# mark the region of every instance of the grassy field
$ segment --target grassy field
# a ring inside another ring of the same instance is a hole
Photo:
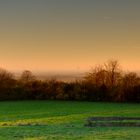
[[[58,101],[21,101],[17,102],[0,102],[0,140],[57,140],[61,140],[65,139],[72,140],[113,140],[140,140],[140,128],[136,127],[98,127],[92,128],[84,126],[86,118],[93,116],[125,116],[140,117],[140,104],[131,104],[109,103],[104,103],[82,102]]]

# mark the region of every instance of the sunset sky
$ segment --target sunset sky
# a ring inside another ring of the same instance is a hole
[[[34,71],[85,71],[96,64],[104,62],[111,58],[119,60],[124,69],[138,71],[140,70],[140,0],[1,0],[0,3],[0,67],[15,71],[27,69]]]

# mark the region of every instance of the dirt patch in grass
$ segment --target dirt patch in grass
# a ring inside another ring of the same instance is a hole
[[[85,126],[91,127],[100,126],[104,126],[115,127],[113,126],[118,127],[140,127],[140,117],[91,117],[87,119]]]

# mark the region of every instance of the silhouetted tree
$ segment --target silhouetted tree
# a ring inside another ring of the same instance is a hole
[[[106,82],[106,78],[107,74],[106,76],[107,73],[105,69],[104,70],[103,66],[99,65],[100,66],[96,66],[93,70],[92,68],[91,72],[88,73],[85,78],[87,81],[92,83],[96,85],[96,86],[100,86],[105,84]]]
[[[107,73],[107,83],[109,87],[111,87],[116,86],[119,82],[121,78],[121,71],[119,63],[117,60],[109,60],[108,62],[104,64],[106,73]]]
[[[139,97],[140,93],[139,86],[140,88],[140,77],[138,77],[138,75],[136,73],[132,72],[125,74],[122,80],[122,97],[124,101],[128,101],[132,102],[136,101]]]
[[[43,81],[39,80],[38,81],[32,73],[32,72],[28,71],[24,71],[19,79],[16,79],[13,74],[3,69],[0,69],[0,100],[77,100],[96,101],[100,101],[123,102],[140,102],[140,76],[137,74],[133,72],[125,73],[122,74],[118,61],[114,60],[109,61],[103,65],[97,66],[94,68],[88,73],[86,75],[84,79],[79,81],[67,82],[58,81],[55,79]]]
[[[26,83],[34,81],[36,79],[34,75],[33,75],[31,71],[27,70],[23,71],[23,72],[20,78],[20,80],[21,82]]]
[[[14,80],[14,75],[6,70],[1,68],[0,69],[0,100],[9,99],[7,98],[12,98],[13,95],[10,95],[13,93],[14,87],[16,84],[16,80]]]

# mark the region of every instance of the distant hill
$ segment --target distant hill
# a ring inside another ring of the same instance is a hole
[[[69,82],[77,80],[82,80],[84,76],[84,73],[67,73],[61,74],[57,73],[59,74],[55,73],[49,73],[51,74],[47,73],[41,73],[36,75],[37,79],[42,80],[49,80],[53,79],[62,81],[67,82]]]
[[[79,73],[73,72],[58,73],[54,72],[55,73],[51,72],[37,72],[39,73],[35,72],[37,73],[33,73],[36,77],[38,80],[49,80],[53,79],[66,82],[71,82],[77,80],[82,80],[85,74],[84,72]],[[20,77],[21,73],[19,72],[15,72],[17,73],[14,73],[16,78],[18,79]]]

